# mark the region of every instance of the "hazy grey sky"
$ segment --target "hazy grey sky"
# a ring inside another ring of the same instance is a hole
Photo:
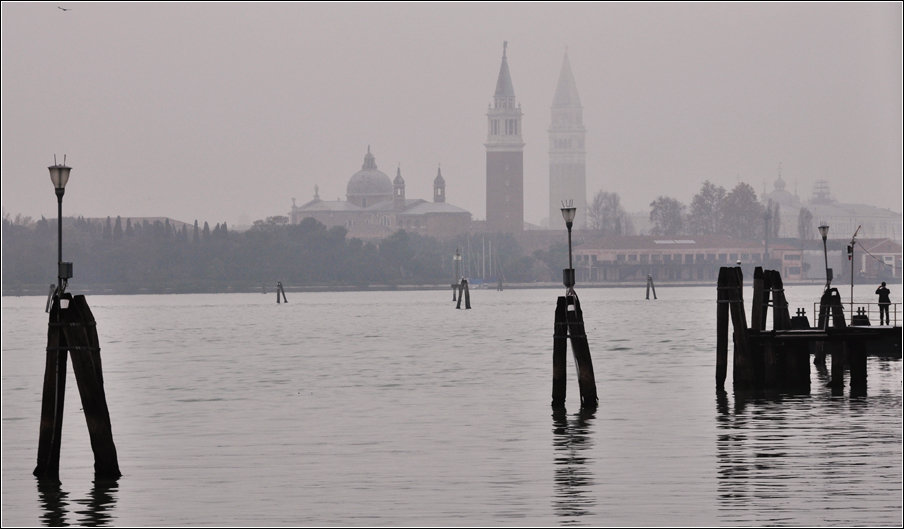
[[[902,211],[902,3],[184,3],[2,3],[2,206],[6,213],[56,218],[56,202],[46,167],[65,155],[73,169],[64,204],[65,216],[168,216],[179,220],[242,223],[289,212],[292,196],[301,204],[311,199],[316,184],[323,199],[345,198],[347,180],[360,168],[369,144],[380,169],[392,177],[400,165],[408,197],[430,199],[438,163],[446,180],[448,201],[485,219],[485,171],[486,109],[493,96],[504,40],[516,95],[524,113],[525,220],[538,224],[547,214],[548,173],[547,134],[552,99],[566,46],[585,111],[588,196],[602,189],[619,193],[628,211],[644,211],[659,194],[688,202],[706,179],[729,189],[741,180],[770,191],[780,168],[790,190],[808,199],[815,180],[827,179],[837,199]]]

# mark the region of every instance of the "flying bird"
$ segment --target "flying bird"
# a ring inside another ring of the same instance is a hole
[[[58,6],[58,10],[59,9],[63,11],[68,11],[72,9],[66,8],[64,8],[60,6]]]

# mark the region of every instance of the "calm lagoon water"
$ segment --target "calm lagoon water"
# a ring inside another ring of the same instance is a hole
[[[730,372],[725,394],[715,391],[715,287],[658,287],[659,300],[644,300],[644,288],[581,289],[578,285],[601,403],[593,413],[581,413],[574,363],[569,358],[567,410],[555,413],[550,406],[553,319],[558,289],[471,291],[472,310],[455,310],[450,291],[288,293],[288,303],[277,304],[272,294],[87,296],[98,324],[106,390],[122,477],[112,486],[93,483],[93,457],[71,367],[67,391],[59,486],[43,486],[31,475],[36,459],[47,322],[43,297],[2,298],[2,525],[233,526],[339,525],[343,526],[636,525],[701,526],[902,526],[902,361],[869,358],[867,395],[834,397],[824,385],[829,374],[812,366],[810,394],[752,398],[733,394]],[[811,310],[822,286],[788,288],[790,307]]]

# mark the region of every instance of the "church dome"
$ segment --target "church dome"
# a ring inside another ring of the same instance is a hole
[[[378,170],[375,160],[368,147],[361,170],[352,175],[347,186],[347,200],[361,207],[367,207],[382,201],[392,199],[394,190],[392,181],[386,174]]]

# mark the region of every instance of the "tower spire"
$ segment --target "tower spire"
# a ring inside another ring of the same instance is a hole
[[[585,129],[583,125],[583,111],[566,48],[555,93],[551,107],[551,121],[549,129],[549,218],[551,225],[560,215],[560,205],[563,200],[573,200],[578,211],[574,221],[576,226],[583,228],[586,224],[587,200],[586,184]]]
[[[522,112],[516,101],[515,94],[507,60],[507,41],[503,41],[503,52],[492,105],[488,110],[488,134],[485,146],[487,150],[487,173],[486,216],[488,229],[495,232],[520,234],[523,229],[524,208],[523,193],[523,167]]]

